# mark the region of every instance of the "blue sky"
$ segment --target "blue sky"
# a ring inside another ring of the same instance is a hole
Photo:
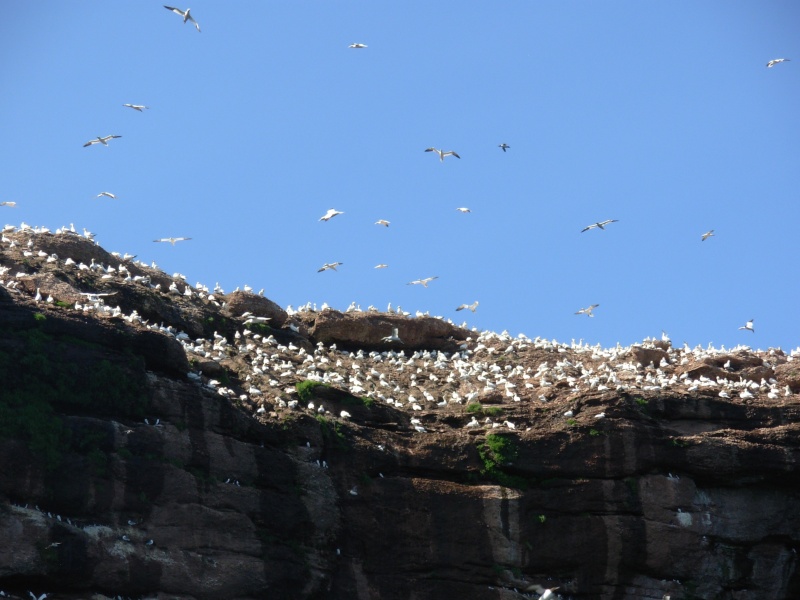
[[[636,342],[665,330],[678,343],[794,348],[800,345],[796,260],[800,151],[800,2],[619,2],[290,2],[194,0],[190,6],[202,34],[154,1],[81,1],[0,3],[2,201],[16,201],[16,208],[0,207],[3,223],[87,227],[106,250],[132,253],[188,280],[231,289],[249,284],[283,306],[326,302],[335,308],[400,305],[490,330],[610,345]],[[121,134],[107,146],[82,147],[89,138]],[[165,236],[190,236],[193,240],[172,246],[151,241]],[[606,230],[579,231],[589,223],[617,218]],[[476,314],[454,311],[458,304],[481,301]],[[459,152],[441,163],[428,146]],[[338,272],[316,272],[324,263],[342,261]],[[330,207],[345,212],[327,222],[318,220]],[[595,318],[573,314],[598,302]],[[427,289],[407,282],[438,275]],[[767,70],[766,61],[781,57],[793,59]],[[121,106],[125,103],[148,105],[143,114]],[[115,193],[118,200],[94,198],[101,190]],[[752,317],[756,333],[737,330]],[[703,243],[699,237],[710,228],[717,234]]]

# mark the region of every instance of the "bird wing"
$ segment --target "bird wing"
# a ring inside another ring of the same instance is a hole
[[[591,229],[597,227],[597,225],[590,225],[581,230],[581,233]]]
[[[185,13],[182,11],[180,9],[164,5],[165,8],[183,17]]]
[[[450,154],[460,159],[461,158],[456,152],[452,151],[451,151],[447,154]]]
[[[426,149],[425,152],[438,152],[438,150],[437,149],[433,147],[430,147]]]
[[[99,141],[95,139],[96,140],[91,140],[84,144],[83,147],[86,147],[94,144],[99,143]]]

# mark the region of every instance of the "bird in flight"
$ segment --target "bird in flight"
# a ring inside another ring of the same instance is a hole
[[[366,44],[358,43],[353,43],[348,46],[348,48],[362,49],[367,47],[367,45]]]
[[[457,306],[456,311],[460,311],[464,309],[468,309],[472,311],[474,314],[480,302],[476,301],[474,303],[470,305],[466,304],[461,304],[458,308]]]
[[[107,197],[112,199],[116,199],[116,197],[113,193],[107,192],[100,192],[96,197],[98,198],[103,197]]]
[[[777,64],[784,62],[790,61],[790,59],[782,58],[777,58],[779,59],[774,59],[769,61],[766,65],[767,68],[771,68]]]
[[[89,141],[82,146],[85,147],[100,143],[108,147],[108,141],[116,138],[120,138],[123,136],[115,135],[107,135],[109,136],[102,137],[98,136],[98,137]]]
[[[456,209],[462,213],[469,213],[472,211],[468,208],[464,207],[460,207]]]
[[[380,225],[387,227],[391,224],[390,223],[388,220],[381,219],[377,221],[376,220],[375,224]]]
[[[407,285],[411,285],[420,284],[424,287],[426,288],[428,287],[428,283],[438,278],[438,276],[432,276],[434,277],[430,277],[423,279],[419,279],[408,283]]]
[[[200,26],[190,14],[190,8],[188,8],[184,11],[180,10],[180,9],[164,5],[165,8],[181,16],[183,19],[184,25],[187,21],[187,20],[192,22],[196,28],[199,33],[200,31]]]
[[[124,107],[128,107],[140,112],[143,112],[143,109],[149,109],[149,107],[143,105],[127,104],[123,104]]]
[[[12,201],[3,201],[5,202],[0,202],[0,206],[16,207],[16,202]]]
[[[701,241],[704,241],[710,237],[713,237],[714,235],[714,230],[712,229],[701,235]]]
[[[193,238],[187,237],[166,237],[168,238],[164,238],[153,240],[155,242],[168,242],[170,243],[174,246],[176,242],[183,241],[191,240]]]
[[[376,265],[374,268],[377,269],[386,268],[389,266],[386,264],[381,263],[381,264]]]
[[[740,330],[747,330],[753,332],[754,332],[754,327],[753,323],[754,319],[750,319],[745,325],[738,328]]]
[[[605,229],[605,225],[618,221],[615,219],[611,219],[600,222],[595,223],[588,226],[581,230],[581,233],[594,228]]]
[[[436,152],[439,156],[441,161],[443,161],[445,157],[451,155],[456,157],[460,159],[460,156],[454,151],[443,151],[432,147],[425,149],[425,152]]]
[[[504,153],[510,147],[509,145],[505,143],[501,143],[499,146],[503,151]]]
[[[332,208],[327,211],[327,213],[320,218],[319,221],[327,221],[336,216],[340,214],[344,214],[344,212],[336,210]]]
[[[318,268],[318,272],[322,272],[328,270],[332,270],[337,271],[336,267],[341,265],[344,263],[339,262],[335,262],[333,263],[325,263],[319,270]]]
[[[382,339],[383,342],[392,342],[403,343],[403,342],[399,337],[398,332],[398,328],[393,328],[392,333],[392,334],[383,338]]]
[[[574,314],[585,314],[590,317],[593,317],[593,310],[599,306],[599,304],[594,304],[586,308],[581,309]]]

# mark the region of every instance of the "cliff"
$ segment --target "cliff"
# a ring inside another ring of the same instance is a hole
[[[116,255],[74,234],[8,230],[0,249],[0,590],[13,599],[47,592],[47,598],[279,599],[502,599],[556,597],[580,599],[798,598],[800,590],[797,549],[800,544],[800,367],[796,358],[779,350],[686,348],[661,340],[610,349],[462,329],[442,319],[365,311],[305,310],[289,313],[266,298],[246,292],[215,293]],[[403,343],[384,340],[395,327]]]

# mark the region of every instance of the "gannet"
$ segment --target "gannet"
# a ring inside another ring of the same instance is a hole
[[[107,197],[112,199],[116,199],[116,197],[113,193],[107,192],[100,192],[96,197],[98,198],[103,197]]]
[[[443,161],[445,157],[451,155],[456,157],[460,159],[460,156],[454,151],[443,151],[432,147],[425,149],[425,152],[436,152],[439,156],[441,161]]]
[[[319,221],[327,221],[336,216],[340,214],[345,214],[341,211],[338,211],[332,208],[327,211],[327,213],[320,218]]]
[[[101,137],[99,136],[96,138],[87,142],[82,146],[85,147],[100,143],[108,147],[108,141],[112,139],[120,138],[123,136],[117,135],[107,135],[109,136]]]
[[[381,339],[383,342],[387,342],[392,343],[390,342],[404,343],[399,337],[398,332],[398,328],[392,328],[392,334]]]
[[[377,221],[376,220],[375,224],[380,225],[387,227],[391,224],[390,223],[388,220],[381,219]]]
[[[16,207],[16,202],[8,201],[3,201],[5,202],[0,202],[0,206]]]
[[[704,241],[710,237],[714,236],[714,230],[712,229],[701,235],[701,241]]]
[[[594,304],[586,308],[581,309],[575,313],[573,314],[585,314],[590,317],[594,316],[592,312],[593,310],[599,306],[599,304]]]
[[[615,219],[611,219],[600,222],[595,223],[588,226],[581,230],[581,233],[591,229],[596,228],[605,229],[605,225],[618,221]]]
[[[745,325],[738,328],[740,330],[750,330],[748,331],[754,332],[753,319],[750,319]]]
[[[455,210],[457,210],[463,213],[469,213],[472,211],[468,208],[464,207],[460,207]]]
[[[341,265],[344,263],[339,262],[335,262],[333,263],[325,263],[319,270],[318,268],[318,272],[322,272],[326,270],[332,270],[337,271],[336,267]]]
[[[367,47],[367,45],[366,44],[358,43],[353,43],[348,46],[348,48],[362,49]]]
[[[432,276],[434,277],[430,277],[423,279],[419,279],[408,283],[407,285],[411,285],[420,284],[424,287],[426,288],[428,287],[428,283],[438,278],[438,276]]]
[[[779,59],[774,59],[769,61],[766,65],[767,68],[771,68],[775,65],[783,62],[790,61],[790,59],[782,58],[777,58]]]
[[[128,107],[140,112],[143,112],[143,109],[149,109],[149,107],[142,105],[127,104],[123,104],[124,107]]]
[[[386,264],[381,263],[381,264],[376,265],[374,268],[377,269],[386,268],[389,266]]]
[[[165,8],[183,17],[184,24],[188,21],[186,20],[192,21],[198,32],[200,32],[200,27],[199,25],[190,14],[190,8],[188,8],[184,11],[180,10],[180,9],[164,5]]]
[[[191,240],[193,238],[187,237],[167,237],[169,238],[164,238],[153,240],[155,242],[168,242],[172,244],[174,246],[176,242],[183,241]]]
[[[458,308],[457,306],[456,311],[460,311],[464,309],[469,309],[474,313],[476,310],[478,306],[479,302],[475,301],[474,303],[470,305],[466,304],[461,304]]]
[[[506,152],[507,149],[511,147],[505,143],[502,143],[498,146],[504,151],[502,152]]]

